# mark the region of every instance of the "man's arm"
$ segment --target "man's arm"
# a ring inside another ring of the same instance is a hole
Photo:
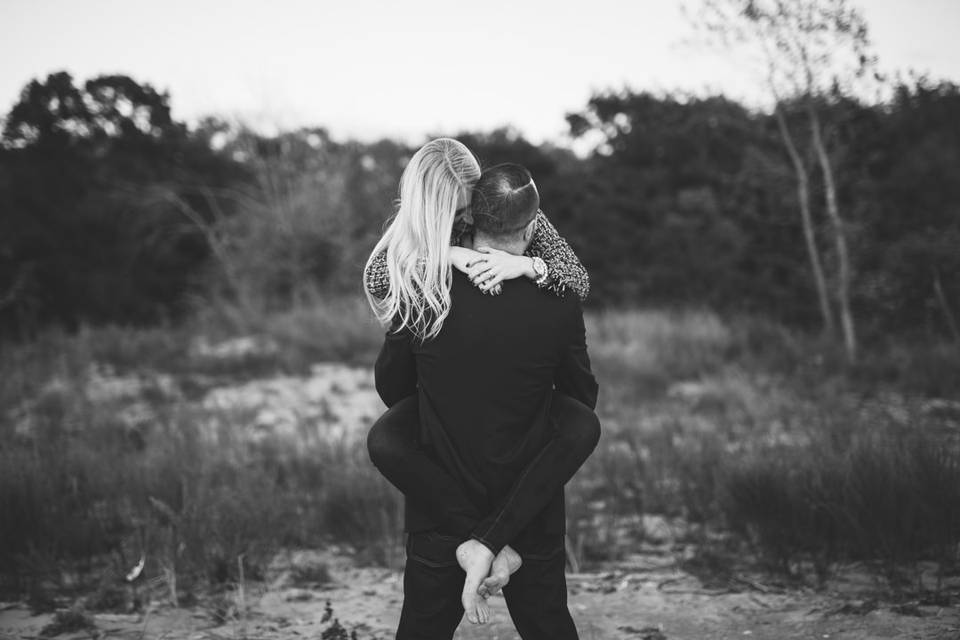
[[[570,310],[571,316],[571,327],[560,365],[555,377],[555,386],[557,391],[579,401],[592,409],[596,408],[598,389],[598,384],[592,372],[585,337],[585,329],[582,310],[579,300],[574,299],[570,304],[576,308]]]
[[[412,347],[410,333],[404,330],[396,331],[392,328],[387,333],[374,367],[376,389],[382,400],[389,408],[401,400],[417,392],[417,375],[416,362]]]

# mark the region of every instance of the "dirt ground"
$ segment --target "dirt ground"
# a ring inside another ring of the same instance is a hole
[[[893,638],[960,640],[960,608],[915,602],[896,606],[864,596],[871,580],[854,573],[821,593],[808,589],[769,586],[754,578],[735,576],[720,587],[708,587],[661,555],[639,555],[599,572],[568,574],[571,610],[583,640],[631,639],[644,640],[744,639],[759,640],[789,640],[810,639],[861,640]],[[325,612],[328,600],[348,639],[353,631],[359,640],[392,638],[402,602],[402,578],[398,570],[358,567],[348,555],[307,551],[287,553],[276,561],[267,583],[247,584],[242,595],[235,590],[215,603],[207,600],[187,609],[161,604],[150,606],[144,614],[94,613],[95,628],[61,633],[58,638],[106,638],[184,640],[339,638],[330,631],[333,621]],[[0,639],[37,638],[53,618],[52,614],[32,615],[23,603],[0,604]],[[492,622],[480,627],[463,622],[455,637],[459,640],[510,640],[519,638],[509,618],[503,599],[494,597]],[[302,567],[319,569],[303,573]]]

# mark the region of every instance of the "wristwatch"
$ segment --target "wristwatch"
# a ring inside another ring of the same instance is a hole
[[[548,277],[548,268],[544,260],[537,256],[532,256],[533,269],[536,275],[534,281],[538,286],[542,286],[545,284]]]

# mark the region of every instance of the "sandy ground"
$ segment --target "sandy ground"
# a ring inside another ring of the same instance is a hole
[[[745,577],[736,577],[720,588],[706,588],[697,578],[680,570],[662,555],[638,556],[600,572],[569,574],[570,608],[583,639],[691,640],[708,639],[794,640],[820,638],[859,640],[890,638],[960,640],[960,608],[915,604],[900,608],[855,596],[857,589],[848,583],[843,592],[775,588]],[[356,566],[349,556],[306,551],[286,554],[275,562],[269,582],[245,586],[246,614],[228,613],[226,622],[214,620],[214,605],[208,601],[191,608],[175,608],[162,604],[152,605],[145,614],[94,614],[96,629],[60,634],[60,638],[108,638],[186,640],[327,638],[332,621],[324,618],[326,601],[331,602],[334,617],[360,640],[392,638],[402,602],[402,580],[399,571]],[[53,618],[52,614],[32,615],[22,603],[0,604],[0,638],[37,638]],[[493,620],[482,627],[463,622],[454,637],[460,640],[488,639],[509,640],[519,638],[509,618],[503,598],[492,598]],[[322,583],[297,582],[296,567],[321,567]],[[226,599],[236,604],[241,598],[235,590]]]

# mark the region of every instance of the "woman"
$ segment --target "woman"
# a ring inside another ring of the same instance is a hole
[[[493,251],[474,251],[457,245],[469,232],[469,205],[472,187],[480,177],[480,166],[466,147],[453,139],[436,139],[416,152],[401,177],[399,207],[394,220],[374,249],[365,269],[364,279],[371,303],[381,320],[392,325],[392,331],[406,330],[425,341],[438,334],[450,309],[451,266],[465,272],[485,291],[494,292],[502,280],[527,276],[559,295],[569,289],[585,297],[589,283],[580,261],[539,211],[534,238],[524,257]],[[556,393],[550,412],[556,433],[519,477],[503,504],[490,514],[480,513],[463,490],[420,442],[418,404],[413,380],[407,396],[380,394],[390,409],[373,425],[367,440],[372,463],[404,494],[426,508],[445,531],[465,541],[479,540],[488,550],[494,566],[456,555],[467,573],[462,600],[470,622],[485,622],[489,613],[483,598],[504,586],[523,560],[507,544],[532,520],[558,488],[565,484],[594,448],[599,437],[599,422],[590,407]]]

